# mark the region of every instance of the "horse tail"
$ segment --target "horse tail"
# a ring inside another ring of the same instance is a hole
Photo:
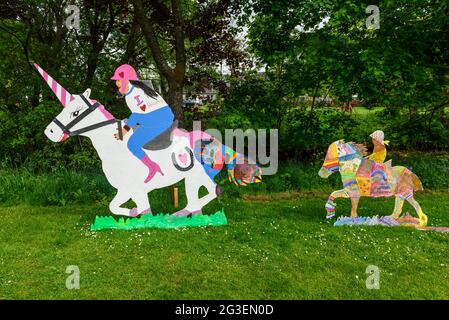
[[[223,169],[225,163],[227,168],[229,180],[237,185],[245,185],[253,183],[261,182],[262,169],[256,164],[251,162],[248,158],[223,144],[218,140],[204,132],[200,131],[194,131],[189,133],[190,143],[196,158],[203,166],[206,172],[213,181],[215,176]]]
[[[232,149],[224,146],[228,171],[228,177],[229,181],[237,185],[245,186],[249,184],[258,183],[262,181],[262,168],[254,161],[250,161],[250,159],[244,155],[239,153]]]
[[[423,191],[424,189],[421,181],[418,176],[414,173],[410,171],[410,175],[413,183],[414,191]]]

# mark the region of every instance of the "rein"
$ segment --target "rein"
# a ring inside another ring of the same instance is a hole
[[[92,105],[83,95],[79,95],[88,106],[88,109],[69,123],[65,125],[60,122],[57,118],[54,118],[53,121],[57,126],[61,128],[62,131],[70,137],[79,135],[83,133],[91,131],[108,125],[116,123],[119,137],[120,141],[123,139],[123,135],[121,123],[121,120],[115,119],[106,120],[99,123],[95,124],[73,131],[69,130],[89,115],[99,107],[100,103],[96,102]]]

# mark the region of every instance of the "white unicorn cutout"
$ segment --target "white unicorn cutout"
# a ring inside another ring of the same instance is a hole
[[[150,191],[172,185],[184,179],[187,199],[187,206],[173,214],[177,216],[202,215],[202,208],[219,195],[220,191],[213,179],[206,171],[209,165],[201,162],[201,156],[195,151],[194,144],[202,139],[210,140],[214,138],[205,133],[196,131],[189,133],[173,128],[157,137],[151,146],[147,146],[145,151],[149,157],[158,163],[164,175],[157,174],[146,184],[143,178],[147,176],[149,170],[128,150],[127,141],[132,134],[127,135],[121,140],[114,139],[114,134],[121,131],[123,122],[114,118],[100,103],[90,99],[91,90],[87,89],[82,95],[72,95],[51,77],[39,66],[35,64],[37,70],[47,83],[60,101],[64,108],[45,129],[45,134],[52,142],[61,142],[75,135],[89,137],[101,160],[103,171],[108,181],[118,192],[108,206],[112,214],[134,217],[140,215],[153,213],[147,196]],[[256,165],[252,165],[248,171],[248,165],[235,166],[234,171],[239,171],[240,177],[236,183],[244,185],[261,181],[261,169]],[[130,199],[136,204],[135,208],[129,209],[122,206]],[[202,185],[207,189],[208,194],[200,198],[198,192]]]

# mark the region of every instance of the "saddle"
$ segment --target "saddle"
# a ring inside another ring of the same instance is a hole
[[[178,124],[178,120],[175,120],[169,128],[144,145],[143,149],[150,150],[152,151],[165,149],[169,147],[172,143],[172,138],[171,134],[173,130],[177,128]]]

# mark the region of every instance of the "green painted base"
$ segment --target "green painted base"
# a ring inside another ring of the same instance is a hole
[[[134,218],[126,218],[122,217],[117,220],[112,216],[96,216],[94,223],[90,227],[90,231],[96,231],[108,229],[127,230],[146,228],[156,228],[169,229],[191,227],[216,226],[227,225],[227,219],[223,209],[214,214],[210,215],[201,215],[190,217],[178,217],[167,214],[158,214],[154,216],[150,214]]]

